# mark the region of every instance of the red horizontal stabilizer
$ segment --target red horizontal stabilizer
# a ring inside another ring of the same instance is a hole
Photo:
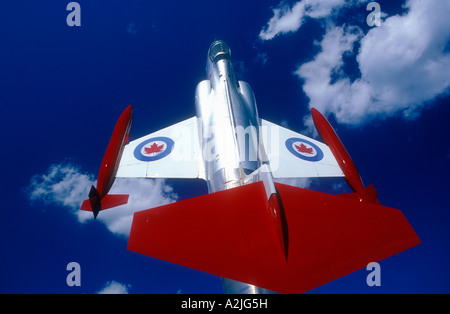
[[[290,288],[290,292],[300,292],[309,290],[365,267],[371,262],[377,262],[421,243],[417,235],[400,210],[342,197],[275,183],[284,205],[289,231],[289,246],[288,271],[292,284]]]
[[[280,184],[276,184],[284,208],[287,233],[285,240],[289,242],[287,258],[280,248],[280,240],[273,220],[262,181],[252,184],[191,199],[135,213],[127,249],[178,264],[282,293],[301,293],[367,266],[368,262],[375,262],[400,252],[420,243],[419,239],[401,212],[395,209]]]
[[[129,195],[120,194],[112,195],[107,194],[100,202],[99,208],[95,210],[98,210],[96,211],[104,210],[122,205],[127,204],[129,196]],[[89,211],[93,211],[92,205],[90,199],[87,199],[82,202],[81,210]]]

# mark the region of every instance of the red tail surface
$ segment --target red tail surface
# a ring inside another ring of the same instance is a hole
[[[375,204],[364,203],[350,198],[335,196],[281,184],[275,184],[283,206],[285,220],[284,227],[287,255],[280,248],[279,232],[273,219],[262,181],[248,185],[198,197],[135,213],[128,245],[129,250],[224,277],[248,283],[282,293],[302,293],[364,267],[371,262],[376,262],[419,244],[420,240],[402,213],[398,210]]]

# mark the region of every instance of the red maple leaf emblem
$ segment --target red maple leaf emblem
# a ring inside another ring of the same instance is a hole
[[[162,151],[164,147],[164,144],[158,145],[157,145],[155,141],[150,147],[144,147],[146,155],[147,154],[158,153]]]
[[[312,147],[308,148],[302,143],[299,145],[301,146],[295,145],[295,149],[296,148],[298,152],[303,153],[309,154],[313,154],[313,149]]]

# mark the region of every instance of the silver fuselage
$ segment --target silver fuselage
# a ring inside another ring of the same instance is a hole
[[[205,176],[210,193],[216,192],[244,184],[247,175],[259,168],[260,164],[258,150],[259,122],[255,99],[252,90],[247,83],[236,80],[231,62],[231,58],[225,57],[213,62],[208,56],[207,65],[207,72],[209,79],[199,83],[196,90],[196,104],[197,116],[200,120],[200,140],[205,168]]]
[[[217,192],[260,180],[258,176],[251,175],[262,166],[264,153],[259,141],[260,124],[254,95],[249,85],[245,82],[236,80],[231,60],[231,55],[228,47],[223,41],[216,41],[211,45],[207,59],[207,75],[209,79],[199,83],[196,90],[195,100],[197,115],[199,119],[199,139],[202,149],[202,153],[205,169],[205,177],[208,187],[209,193]],[[263,293],[269,291],[251,285],[223,278],[224,293]]]

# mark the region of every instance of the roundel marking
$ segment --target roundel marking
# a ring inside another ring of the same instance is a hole
[[[286,147],[290,153],[299,158],[308,161],[314,162],[322,160],[324,156],[323,151],[315,144],[307,140],[298,138],[288,138],[285,143]]]
[[[174,145],[174,141],[167,137],[155,137],[144,141],[137,146],[134,151],[134,157],[139,160],[146,162],[155,161],[163,158],[170,154],[173,149]]]

